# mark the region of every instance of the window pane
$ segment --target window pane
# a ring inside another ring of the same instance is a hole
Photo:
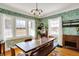
[[[17,19],[16,22],[16,36],[21,36],[26,35],[26,29],[25,24],[25,20],[21,20]]]
[[[35,37],[35,21],[33,20],[29,20],[28,22],[29,32],[29,36]]]
[[[58,28],[59,30],[59,20],[49,20],[49,35],[59,34],[57,33],[59,33]]]
[[[48,34],[49,36],[53,36],[56,37],[56,40],[54,40],[54,46],[61,45],[62,45],[62,24],[61,17],[56,17],[58,18],[49,19],[48,22],[48,27],[49,25],[48,30]]]
[[[12,34],[12,21],[8,19],[5,19],[5,36],[6,38],[14,36]]]

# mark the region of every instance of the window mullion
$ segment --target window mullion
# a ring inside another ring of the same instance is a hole
[[[12,29],[13,37],[16,37],[16,21],[14,17],[12,24]]]

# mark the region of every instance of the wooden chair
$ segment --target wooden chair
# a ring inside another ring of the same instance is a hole
[[[5,43],[6,42],[2,41],[0,43],[0,55],[5,56]]]
[[[50,44],[43,46],[38,49],[37,49],[33,51],[32,50],[31,56],[46,56],[54,49],[52,45]]]
[[[28,56],[28,54],[20,53],[16,55],[15,48],[13,47],[11,47],[11,56]]]
[[[0,44],[0,57],[1,55],[1,51],[2,53],[1,48],[1,41]]]
[[[26,41],[24,42],[32,41],[32,38],[28,38],[24,40]]]

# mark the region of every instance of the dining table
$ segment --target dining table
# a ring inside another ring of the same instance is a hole
[[[55,38],[50,38],[42,37],[44,38],[34,39],[33,40],[26,42],[22,42],[15,44],[15,45],[25,53],[27,53],[35,49],[40,47],[41,46],[46,44],[50,42],[52,42],[52,46],[53,44],[53,40],[54,42]]]

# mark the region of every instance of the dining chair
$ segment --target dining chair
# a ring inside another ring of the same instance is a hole
[[[1,55],[1,40],[0,42],[0,57]]]
[[[44,56],[48,55],[48,52],[49,54],[52,50],[52,49],[51,45],[48,44],[43,46],[39,48],[38,48],[31,52],[30,56]]]
[[[1,56],[5,56],[5,43],[6,42],[2,41],[0,43],[0,54]]]
[[[11,56],[28,56],[28,54],[20,53],[16,54],[15,49],[14,47],[11,47]]]
[[[25,39],[25,42],[31,41],[32,39],[33,38],[29,38]]]

